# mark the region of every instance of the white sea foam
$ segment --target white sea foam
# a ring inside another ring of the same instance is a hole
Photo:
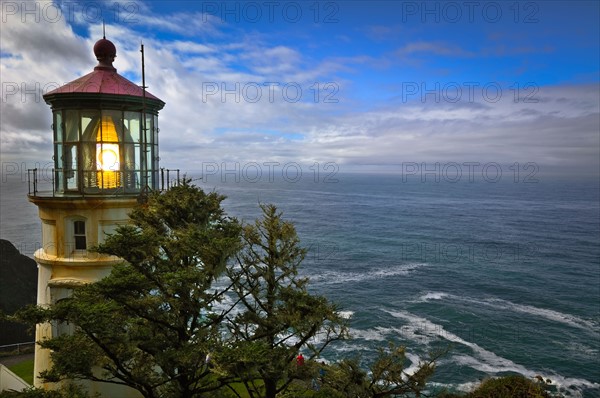
[[[346,319],[350,319],[354,315],[354,311],[339,311],[338,314],[341,318]]]
[[[462,366],[467,366],[485,373],[492,375],[504,372],[510,372],[522,374],[523,376],[530,377],[534,377],[537,373],[528,369],[505,358],[500,357],[495,354],[490,355],[486,353],[479,352],[480,355],[483,354],[480,360],[472,356],[464,355],[456,355],[452,357],[452,362],[453,362]]]
[[[497,298],[477,299],[469,297],[452,295],[444,292],[428,292],[418,297],[417,302],[423,302],[446,299],[471,303],[477,305],[484,305],[495,309],[519,312],[547,319],[551,321],[561,323],[576,328],[598,333],[600,329],[598,324],[592,321],[586,320],[574,315],[564,313],[549,309],[541,308],[529,305],[515,303],[510,301]]]
[[[479,380],[477,381],[473,381],[469,382],[452,384],[448,383],[431,382],[428,384],[434,387],[449,389],[467,393],[475,390],[481,383]]]
[[[418,301],[424,302],[425,301],[436,300],[440,300],[450,296],[448,293],[440,292],[429,292],[419,297]]]
[[[329,271],[307,275],[314,284],[337,284],[344,283],[361,282],[369,280],[384,279],[397,276],[405,276],[416,270],[430,264],[424,263],[410,263],[406,264],[399,264],[394,266],[371,269],[367,272],[351,272]]]
[[[483,301],[484,304],[492,306],[495,308],[507,308],[511,310],[537,316],[577,328],[592,331],[598,331],[598,325],[592,322],[570,314],[566,314],[553,310],[515,303],[500,299],[488,299]]]
[[[420,360],[419,356],[416,355],[408,352],[405,353],[406,358],[410,360],[410,364],[408,368],[404,369],[404,372],[407,376],[412,375],[419,369]]]
[[[551,379],[554,385],[558,387],[560,391],[575,397],[580,396],[578,389],[585,388],[600,388],[600,384],[583,379],[577,378],[568,378],[554,373],[550,374],[545,373],[528,369],[524,366],[502,357],[474,343],[469,342],[454,334],[446,330],[440,325],[434,323],[425,318],[403,311],[385,311],[397,318],[406,320],[409,324],[401,329],[405,335],[412,333],[415,336],[429,338],[430,342],[435,336],[449,341],[469,347],[476,356],[460,355],[456,355],[452,357],[453,362],[463,366],[467,366],[486,373],[492,375],[505,372],[513,372],[521,374],[526,377],[532,378],[539,374],[546,378]],[[570,389],[571,386],[577,389]]]
[[[564,347],[569,351],[571,356],[583,358],[588,359],[597,359],[600,355],[600,350],[596,347],[592,347],[585,344],[572,341],[567,342],[556,342]]]
[[[334,349],[336,353],[350,353],[355,356],[358,352],[365,351],[370,351],[373,349],[365,345],[358,344],[356,340],[353,340],[349,342],[343,342],[337,343],[333,349]]]
[[[411,338],[419,337],[425,339],[427,343],[436,338],[440,338],[467,346],[477,352],[481,350],[486,351],[474,343],[469,342],[454,334],[444,329],[442,325],[436,324],[426,319],[405,311],[397,311],[385,310],[393,317],[406,320],[408,324],[403,326],[400,330],[403,332],[403,336]],[[488,351],[487,353],[494,354]]]
[[[397,330],[396,328],[387,328],[378,326],[374,328],[368,329],[360,329],[350,328],[349,332],[352,339],[360,339],[370,341],[385,341],[391,334],[395,334]]]

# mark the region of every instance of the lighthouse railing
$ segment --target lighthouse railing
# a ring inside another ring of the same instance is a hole
[[[37,194],[38,190],[37,188],[38,184],[38,177],[37,179],[38,169],[36,168],[32,169],[28,169],[27,171],[28,193],[29,195],[33,195],[34,196]]]
[[[172,187],[180,185],[180,169],[172,169],[160,168],[160,190],[163,191],[167,190]]]
[[[103,186],[103,178],[99,177],[97,170],[50,169],[41,169],[35,168],[27,170],[28,195],[33,197],[77,196],[97,195],[128,196],[138,194],[151,188],[142,186],[140,179],[141,170],[111,171],[112,181],[116,182],[114,186]],[[180,169],[174,169],[160,168],[160,175],[155,174],[153,190],[165,191],[180,184]]]

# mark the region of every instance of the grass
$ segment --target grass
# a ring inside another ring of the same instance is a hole
[[[34,363],[34,359],[30,359],[11,366],[10,365],[9,369],[18,376],[22,378],[26,382],[31,385],[33,384]]]

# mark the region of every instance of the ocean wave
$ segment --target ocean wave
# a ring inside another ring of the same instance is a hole
[[[370,270],[367,272],[352,272],[332,271],[318,272],[307,275],[310,279],[311,282],[317,285],[325,285],[345,283],[364,282],[364,281],[389,278],[396,276],[405,276],[418,269],[430,265],[427,263],[409,263],[407,264],[401,264],[389,267],[381,267]]]
[[[549,374],[528,369],[524,366],[516,363],[506,358],[500,356],[482,347],[475,343],[469,342],[454,334],[444,329],[442,325],[436,324],[426,319],[405,311],[393,311],[385,310],[393,317],[406,320],[409,324],[401,328],[405,336],[412,331],[415,336],[421,337],[426,336],[431,339],[436,338],[441,338],[470,348],[476,356],[460,355],[453,356],[453,361],[460,365],[470,367],[488,374],[495,375],[506,372],[511,372],[518,373],[526,377],[532,378],[541,373],[544,378],[550,378],[560,391],[575,397],[581,396],[579,391],[583,388],[600,388],[600,384],[579,378],[569,378],[553,373]]]
[[[571,357],[578,358],[586,360],[595,360],[597,363],[597,359],[600,355],[600,351],[598,347],[592,347],[588,345],[578,342],[572,341],[567,342],[556,342],[565,349],[569,351]]]
[[[378,326],[378,327],[367,329],[360,329],[350,328],[349,333],[353,340],[360,339],[368,341],[385,341],[389,336],[393,334],[397,334],[398,329],[394,328],[390,328],[382,327]]]
[[[482,347],[475,343],[469,342],[454,334],[444,329],[442,325],[436,324],[426,319],[405,311],[393,311],[385,310],[393,317],[406,320],[409,323],[401,328],[405,336],[411,332],[417,337],[441,338],[470,348],[476,356],[460,355],[453,356],[452,361],[460,365],[469,367],[491,375],[495,375],[506,372],[511,372],[518,373],[526,377],[532,378],[540,374],[545,378],[551,379],[553,383],[561,392],[573,397],[577,397],[581,396],[580,390],[591,388],[595,389],[600,388],[600,384],[579,378],[569,378],[553,373],[547,373],[531,370],[506,358],[500,356]]]
[[[429,292],[419,297],[418,301],[423,302],[431,300],[440,300],[449,296],[451,296],[447,293],[441,292]]]
[[[580,378],[573,378],[567,377],[554,373],[539,372],[530,370],[520,365],[511,362],[497,366],[467,355],[456,355],[451,358],[451,361],[461,366],[466,366],[493,376],[508,372],[518,373],[528,378],[533,379],[540,375],[545,379],[549,379],[551,381],[550,385],[554,385],[561,394],[570,397],[583,397],[582,390],[587,389],[592,389],[600,391],[600,384]]]
[[[411,352],[405,352],[405,356],[410,362],[410,363],[409,367],[405,368],[404,371],[405,375],[412,375],[416,373],[419,369],[419,364],[421,363],[421,359],[418,355],[410,353]]]
[[[470,392],[477,388],[481,383],[480,381],[470,381],[472,382],[458,383],[453,384],[451,383],[446,383],[434,382],[428,383],[434,387],[438,387],[446,389],[455,390],[466,393]]]
[[[341,318],[346,319],[350,319],[354,315],[354,311],[338,311],[338,314]]]
[[[586,320],[574,315],[562,313],[561,312],[549,309],[540,308],[533,306],[514,303],[506,300],[498,299],[485,299],[484,303],[495,308],[507,308],[514,311],[533,315],[581,329],[598,332],[598,325],[591,321]]]
[[[465,340],[458,336],[444,329],[442,325],[436,324],[426,319],[405,311],[401,311],[383,310],[396,318],[406,320],[407,324],[402,326],[399,330],[402,332],[402,336],[412,339],[423,340],[427,343],[435,339],[440,338],[463,345],[467,346],[477,352],[481,352],[486,351],[485,354],[496,355],[485,350],[476,344]]]
[[[539,317],[576,328],[599,333],[599,326],[596,322],[580,318],[575,315],[567,314],[554,310],[516,303],[510,301],[497,298],[477,299],[464,296],[458,296],[442,292],[427,292],[419,297],[416,301],[423,302],[446,299],[465,302],[479,305],[483,305],[501,310],[509,310]]]

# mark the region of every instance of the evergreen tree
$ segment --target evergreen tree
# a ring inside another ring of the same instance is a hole
[[[212,283],[225,270],[228,260],[239,248],[240,225],[225,215],[220,205],[224,197],[215,193],[206,194],[186,181],[164,193],[151,192],[146,203],[139,204],[130,215],[131,223],[120,228],[96,249],[100,253],[117,256],[126,261],[114,267],[109,276],[97,282],[73,289],[72,297],[60,301],[48,308],[31,308],[20,315],[34,322],[68,322],[76,325],[74,333],[61,335],[37,343],[52,350],[53,367],[41,375],[46,380],[82,379],[126,385],[138,390],[144,397],[197,397],[222,385],[213,375],[206,360],[207,355],[222,345],[219,325],[226,313],[217,314],[212,309],[220,300],[224,292],[211,290]]]
[[[448,351],[445,350],[431,353],[428,360],[421,361],[414,372],[407,373],[405,369],[406,359],[404,347],[390,343],[387,349],[380,348],[376,359],[370,366],[367,371],[361,367],[359,359],[344,359],[332,365],[327,367],[326,377],[323,378],[319,394],[314,397],[332,398],[341,397],[373,398],[396,397],[419,397],[427,387],[427,381],[433,374],[436,361]]]
[[[298,268],[307,251],[300,247],[296,231],[292,223],[283,220],[281,214],[274,205],[260,205],[264,216],[253,225],[245,225],[242,233],[243,249],[237,256],[237,267],[230,269],[229,274],[235,295],[237,313],[227,318],[227,326],[231,342],[229,350],[224,352],[219,360],[222,371],[235,377],[244,387],[248,396],[271,398],[286,390],[294,380],[307,379],[309,363],[334,341],[347,338],[347,328],[336,307],[324,297],[309,293],[307,289],[308,278],[298,277]],[[302,351],[306,357],[306,365],[295,359]]]

